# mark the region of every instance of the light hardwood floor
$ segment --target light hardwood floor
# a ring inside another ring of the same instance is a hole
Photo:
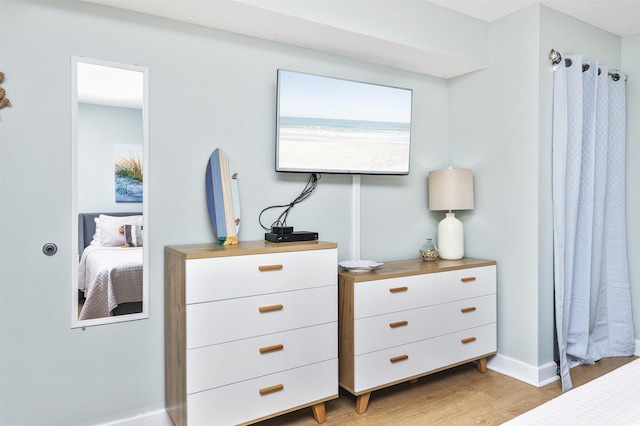
[[[339,398],[326,403],[327,421],[322,425],[365,425],[369,426],[410,425],[497,425],[509,420],[561,394],[561,383],[557,381],[541,388],[530,385],[491,370],[484,374],[478,372],[475,365],[470,363],[445,371],[421,378],[416,384],[405,383],[381,390],[373,392],[366,412],[360,415],[354,411],[355,397],[341,389]],[[571,374],[574,387],[581,385],[637,358],[638,357],[615,357],[601,360],[593,366],[580,366],[572,369]],[[318,426],[313,418],[312,411],[307,408],[259,423],[258,426]]]

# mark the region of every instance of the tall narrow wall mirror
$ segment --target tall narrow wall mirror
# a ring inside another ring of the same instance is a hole
[[[73,328],[149,318],[149,286],[148,243],[149,238],[148,189],[148,68],[74,56],[71,61],[72,91],[72,187],[71,191],[72,207],[71,323]]]

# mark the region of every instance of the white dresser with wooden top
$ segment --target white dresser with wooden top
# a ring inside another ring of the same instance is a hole
[[[356,396],[356,412],[365,413],[372,392],[385,387],[411,380],[461,364],[477,360],[480,372],[486,372],[486,357],[497,353],[496,304],[496,262],[466,258],[459,260],[441,260],[426,262],[419,259],[384,263],[378,270],[367,272],[339,272],[339,331],[340,386]]]
[[[337,244],[324,242],[273,243],[264,241],[257,241],[228,246],[208,245],[165,246],[165,339],[166,409],[177,426],[248,424],[310,406],[318,423],[326,420],[324,402],[338,397],[337,320]]]

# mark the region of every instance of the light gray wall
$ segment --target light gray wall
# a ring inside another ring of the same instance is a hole
[[[449,121],[451,166],[474,169],[475,210],[459,215],[465,226],[466,256],[496,259],[498,266],[498,352],[531,365],[538,365],[537,354],[538,227],[538,145],[537,97],[538,63],[537,59],[539,18],[536,8],[530,8],[493,23],[490,30],[491,56],[491,68],[450,80],[450,98]]]
[[[429,227],[426,212],[424,171],[444,161],[447,131],[447,84],[443,80],[330,55],[74,1],[30,1],[0,0],[0,49],[6,90],[15,107],[0,111],[1,144],[0,173],[0,272],[0,425],[59,425],[92,424],[164,408],[163,247],[169,244],[212,242],[214,237],[207,215],[204,185],[205,167],[210,154],[217,146],[225,149],[238,173],[242,213],[240,240],[263,239],[263,231],[258,224],[258,213],[266,206],[290,202],[302,191],[308,175],[274,173],[275,95],[278,67],[414,89],[413,174],[405,177],[362,178],[363,204],[367,204],[362,232],[372,250],[364,253],[379,260],[416,257]],[[71,55],[144,65],[150,69],[150,160],[146,171],[149,181],[150,319],[81,329],[70,329],[71,241],[70,233]],[[340,259],[349,259],[351,244],[351,177],[323,175],[315,195],[292,210],[288,220],[297,228],[319,231],[321,239],[338,242]],[[56,242],[60,252],[51,258],[41,252],[45,242]]]

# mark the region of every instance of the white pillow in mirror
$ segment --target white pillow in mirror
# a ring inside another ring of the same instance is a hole
[[[143,226],[143,215],[115,217],[117,216],[110,216],[101,214],[99,217],[100,237],[100,245],[107,247],[116,247],[125,246],[126,242],[124,234],[120,232],[120,228],[126,225],[132,225]]]
[[[92,239],[90,245],[99,246],[100,244],[100,222],[97,216],[95,219],[94,217],[95,228],[95,232]]]

